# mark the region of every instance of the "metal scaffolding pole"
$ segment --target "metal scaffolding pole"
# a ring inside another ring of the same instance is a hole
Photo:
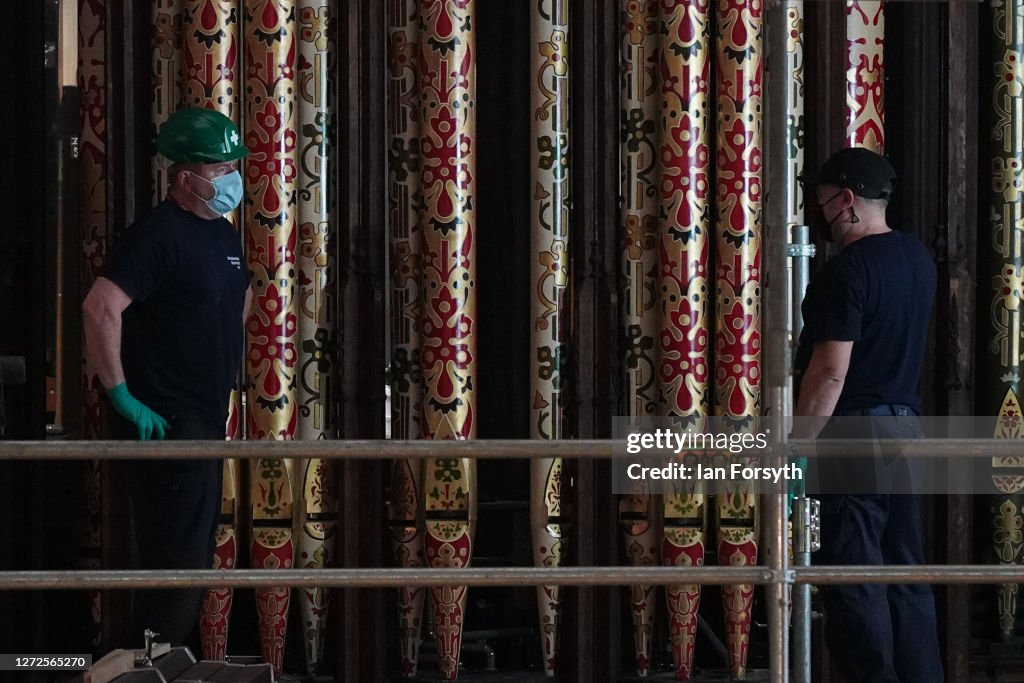
[[[10,571],[0,572],[0,590],[58,590],[221,587],[247,588],[273,586],[347,588],[391,588],[412,584],[433,587],[455,584],[470,586],[623,586],[639,581],[653,585],[684,583],[720,586],[741,583],[764,585],[808,584],[819,585],[861,584],[938,584],[943,585],[1024,583],[1024,565],[858,565],[793,568],[781,573],[765,566],[709,567],[621,566],[540,568],[536,567],[452,568],[353,568],[267,570],[239,569],[228,572],[217,570],[94,570]]]
[[[802,169],[804,157],[802,144],[803,96],[801,86],[803,67],[802,34],[803,0],[788,0],[769,8],[766,22],[767,82],[767,117],[765,134],[767,145],[765,252],[766,285],[765,289],[766,327],[764,355],[769,415],[778,420],[777,433],[785,435],[784,419],[792,415],[791,386],[791,345],[794,338],[793,321],[799,317],[799,302],[793,298],[791,251],[787,246],[790,229],[803,221],[803,193],[797,178]],[[769,627],[769,658],[772,683],[789,682],[790,618],[796,625],[792,636],[798,649],[804,650],[802,635],[809,632],[810,602],[802,600],[794,613],[791,599],[803,597],[810,587],[779,584],[768,585],[766,592]],[[787,482],[782,482],[781,495],[765,497],[765,548],[768,566],[778,573],[786,573],[790,564]],[[809,671],[810,657],[808,651],[794,661],[797,682],[804,683],[803,670]]]
[[[16,441],[0,442],[0,460],[80,460],[93,459],[122,460],[157,457],[167,459],[244,458],[248,459],[306,457],[338,459],[383,460],[407,458],[461,457],[485,460],[514,458],[527,459],[557,457],[603,459],[624,456],[626,443],[609,440],[563,440],[559,441],[497,439],[487,440],[431,442],[427,441],[349,440],[325,440],[313,442],[281,441]],[[925,438],[897,442],[902,457],[931,457],[950,456],[980,458],[998,458],[1021,457],[1020,441],[1007,439]],[[787,452],[813,454],[818,457],[859,457],[872,455],[876,442],[869,439],[789,440]],[[763,450],[740,454],[710,449],[691,452],[704,457],[719,456],[736,458],[767,455]],[[684,450],[680,456],[692,454]]]
[[[788,680],[787,597],[791,589],[804,585],[843,584],[1001,584],[1024,583],[1024,565],[975,566],[959,565],[788,567],[783,549],[785,537],[785,495],[765,495],[769,566],[701,567],[596,567],[390,568],[254,570],[166,570],[16,571],[0,572],[0,590],[96,590],[103,589],[209,587],[261,588],[265,586],[375,588],[407,586],[596,586],[697,584],[726,586],[740,584],[768,586],[770,618],[770,680],[781,683]],[[616,452],[615,441],[484,440],[457,442],[336,441],[304,442],[33,442],[0,442],[0,460],[126,459],[150,456],[181,459],[218,457],[282,458],[301,448],[307,457],[353,459],[436,458],[441,451],[451,457],[500,458],[590,457],[609,458]],[[938,456],[943,454],[991,458],[1019,454],[1019,443],[1005,439],[923,439],[904,443],[904,454]],[[871,440],[818,442],[802,440],[789,443],[799,453],[815,447],[819,453],[854,455],[873,446]]]

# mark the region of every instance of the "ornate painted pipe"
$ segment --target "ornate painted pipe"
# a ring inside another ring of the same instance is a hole
[[[152,47],[153,90],[151,110],[152,131],[154,139],[161,125],[178,107],[181,101],[182,69],[181,36],[181,20],[182,0],[153,0],[151,8],[153,30],[151,43]],[[168,185],[167,169],[169,163],[160,155],[155,155],[152,162],[153,184],[153,204],[157,204],[165,198]]]
[[[741,427],[745,417],[756,416],[760,410],[761,288],[762,82],[762,19],[763,5],[755,0],[722,0],[716,7],[717,35],[716,255],[715,413]],[[755,565],[757,561],[757,497],[741,484],[731,491],[715,496],[718,530],[718,561],[723,566]],[[745,677],[753,592],[753,585],[743,584],[722,588],[731,674],[736,680]]]
[[[1024,66],[1020,63],[1024,55],[1024,26],[1020,19],[1024,4],[1021,0],[1012,0],[993,7],[993,33],[994,79],[992,92],[993,126],[991,133],[992,205],[990,238],[979,243],[979,267],[987,262],[992,278],[990,317],[991,331],[986,348],[987,362],[984,366],[990,393],[988,406],[997,415],[994,438],[1024,438],[1021,402],[1024,391],[1020,381],[1024,346],[1024,326],[1021,319],[1024,284],[1024,212],[1022,208],[1021,178],[1024,165],[1024,119],[1021,114],[1024,107]],[[992,498],[993,544],[1000,564],[1020,564],[1024,549],[1020,531],[1024,521],[1024,470],[1017,459],[993,458],[993,485],[999,493]],[[1019,587],[1015,584],[1003,584],[997,592],[998,621],[1002,638],[1013,637]]]
[[[237,69],[238,53],[238,13],[237,0],[181,0],[181,40],[184,70],[182,93],[183,106],[208,108],[221,112],[238,124],[240,113],[238,104],[239,76]],[[242,545],[237,524],[239,502],[241,465],[238,460],[227,460],[224,469],[221,515],[216,534],[216,546],[213,561],[214,568],[232,569],[238,565],[238,552]],[[230,614],[233,598],[233,588],[220,588],[207,591],[200,614],[200,629],[204,659],[225,659]],[[237,440],[243,437],[243,418],[241,408],[241,390],[232,390],[226,429],[227,438]],[[231,217],[234,224],[239,225],[237,210]]]
[[[665,403],[661,407],[663,415],[704,418],[710,410],[709,351],[710,328],[708,271],[711,222],[711,172],[709,120],[710,56],[710,21],[708,0],[659,0],[662,42],[659,57],[660,80],[659,139],[661,223],[659,233],[660,275],[660,391]],[[664,496],[664,532],[661,558],[666,566],[700,566],[704,564],[707,496],[684,486]],[[701,586],[694,584],[666,586],[668,617],[676,680],[691,679]]]
[[[238,461],[234,459],[224,459],[222,497],[219,523],[216,530],[216,544],[213,561],[213,569],[232,569],[237,565],[238,549],[238,539],[236,526],[238,493]],[[226,650],[229,628],[229,617],[233,600],[233,589],[229,587],[207,589],[200,611],[200,629],[203,660],[225,660]]]
[[[298,378],[298,436],[305,440],[332,438],[334,319],[330,272],[335,265],[329,260],[333,203],[333,152],[331,141],[334,84],[328,66],[333,46],[328,25],[335,10],[331,0],[298,0],[298,111],[300,140],[298,206],[300,247],[298,254],[299,333],[302,340]],[[296,510],[297,563],[302,567],[316,569],[328,567],[334,558],[338,535],[337,496],[333,463],[327,459],[298,460],[296,500],[302,503]],[[315,674],[323,658],[329,592],[325,588],[298,590],[307,673]]]
[[[531,92],[532,99],[531,174],[532,200],[532,243],[531,308],[533,317],[531,367],[531,439],[559,439],[567,437],[564,389],[567,379],[565,372],[570,329],[569,312],[569,194],[570,190],[569,67],[569,0],[542,0],[533,4],[531,30],[531,71],[536,77]],[[534,563],[538,566],[561,566],[563,527],[561,509],[562,458],[531,460],[531,520]],[[545,586],[537,589],[543,669],[548,677],[556,673],[561,602],[560,586]]]
[[[884,148],[884,3],[880,0],[847,0],[847,142],[849,146],[865,147],[881,154]]]
[[[247,263],[253,274],[253,304],[247,326],[247,364],[249,379],[249,436],[255,439],[292,439],[296,436],[298,415],[296,391],[298,354],[296,266],[297,229],[296,202],[298,128],[295,102],[296,20],[294,0],[245,0],[244,24],[246,76],[245,141],[252,153],[245,163],[246,197],[245,214]],[[294,555],[292,520],[294,469],[282,460],[263,460],[253,463],[250,492],[253,520],[252,567],[268,568],[291,567]],[[289,592],[287,588],[256,590],[262,655],[280,673],[287,623]]]
[[[634,418],[658,415],[658,386],[655,341],[659,331],[657,318],[658,242],[658,156],[657,141],[658,6],[656,0],[623,0],[622,57],[623,61],[621,149],[624,235],[621,267],[625,290],[622,297],[622,311],[626,414]],[[633,566],[659,564],[660,509],[644,484],[631,493],[620,497],[619,512],[627,558]],[[646,676],[650,665],[656,599],[653,585],[631,586],[631,607],[637,675]]]
[[[238,71],[239,49],[239,19],[238,0],[181,0],[183,12],[182,27],[182,40],[184,67],[183,106],[210,108],[223,113],[237,123],[240,116],[239,106],[240,76]]]
[[[422,301],[421,297],[420,174],[419,40],[419,0],[392,0],[387,3],[389,42],[389,99],[388,103],[389,167],[388,192],[391,270],[391,438],[405,440],[420,437],[423,396],[422,373],[420,364]],[[411,459],[397,459],[392,465],[388,511],[393,556],[398,567],[424,567],[422,464]],[[414,677],[417,671],[425,589],[408,585],[399,589],[397,594],[400,670],[403,676]]]
[[[421,435],[428,439],[471,439],[476,435],[475,369],[476,365],[475,216],[476,129],[475,0],[421,0],[420,82],[421,100],[420,118],[421,186],[424,210],[421,226],[422,359],[424,396]],[[425,523],[424,546],[427,562],[430,567],[465,567],[471,564],[476,511],[476,462],[467,458],[440,458],[423,462],[423,486]],[[432,589],[440,671],[445,680],[457,678],[467,594],[465,585]]]
[[[81,260],[81,283],[83,293],[91,287],[105,261],[109,239],[106,184],[107,176],[106,137],[106,79],[105,22],[106,8],[104,0],[79,0],[78,31],[79,64],[78,83],[81,92],[82,122],[80,153],[82,255]],[[99,569],[102,546],[102,480],[99,461],[91,461],[83,466],[81,478],[85,504],[78,531],[79,565],[82,569]],[[104,419],[101,400],[103,388],[95,371],[88,362],[84,362],[82,379],[83,405],[82,426],[84,439],[101,439]],[[94,628],[93,646],[100,648],[102,617],[101,592],[94,591],[89,594],[92,621]]]

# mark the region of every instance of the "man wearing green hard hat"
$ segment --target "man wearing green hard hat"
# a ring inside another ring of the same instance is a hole
[[[114,411],[112,431],[116,439],[224,439],[229,399],[243,352],[244,321],[251,292],[238,232],[224,216],[239,205],[244,191],[237,163],[249,153],[231,119],[207,109],[184,109],[172,115],[161,127],[157,141],[158,152],[170,161],[168,198],[127,229],[114,244],[108,262],[82,304],[87,358],[106,390]],[[221,494],[222,461],[148,459],[131,462],[129,478],[139,563],[143,569],[195,569],[211,567]],[[160,633],[158,640],[181,644],[196,623],[203,591],[196,589],[141,591],[136,597],[131,638],[139,642],[146,627]]]

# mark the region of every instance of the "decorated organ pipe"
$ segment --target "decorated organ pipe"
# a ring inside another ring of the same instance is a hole
[[[716,5],[716,93],[717,127],[716,136],[715,277],[716,317],[714,335],[714,414],[739,430],[761,410],[761,268],[762,158],[763,4],[754,0],[724,0]],[[719,564],[725,566],[749,566],[758,563],[758,501],[747,483],[738,482],[715,497]],[[750,633],[753,584],[724,586],[722,592],[730,673],[736,679],[745,677]]]
[[[420,0],[392,0],[386,4],[388,27],[388,216],[391,269],[389,326],[390,332],[390,438],[407,440],[421,437],[424,388],[422,382],[420,325],[422,315],[421,268],[420,115],[420,47]],[[391,465],[388,508],[388,527],[394,561],[398,567],[425,567],[423,529],[423,471],[421,462],[413,459],[397,459]],[[417,675],[425,592],[424,587],[404,586],[397,590],[397,607],[400,671],[404,677]]]
[[[659,4],[662,44],[659,53],[659,110],[658,125],[660,222],[657,240],[660,273],[659,302],[660,321],[658,378],[662,399],[661,414],[676,418],[692,418],[698,426],[709,413],[711,393],[709,346],[711,331],[709,262],[712,206],[710,90],[711,76],[710,5],[707,1],[661,0]],[[708,495],[692,486],[678,483],[663,498],[664,531],[660,550],[665,566],[703,566],[705,558]],[[695,584],[666,585],[667,618],[676,680],[692,679],[701,586]]]
[[[174,9],[182,13],[178,21],[181,33],[183,79],[180,106],[213,109],[229,117],[237,125],[241,124],[238,92],[240,87],[238,6],[236,0],[179,0]],[[238,565],[241,540],[237,523],[241,489],[241,462],[234,459],[225,459],[220,517],[216,533],[216,544],[212,566],[219,569],[231,569]],[[212,588],[205,593],[200,616],[200,631],[204,658],[222,660],[226,658],[229,622],[234,595],[232,588]],[[230,398],[225,437],[235,440],[243,437],[243,418],[241,408],[241,389],[236,387]],[[240,225],[238,210],[229,216],[236,226]]]
[[[548,0],[532,4],[531,29],[531,126],[531,272],[530,437],[537,439],[561,439],[567,437],[566,385],[570,327],[569,310],[569,220],[570,216],[569,43],[569,0]],[[556,567],[562,565],[564,525],[562,519],[563,458],[531,459],[530,500],[533,560],[536,566]],[[546,676],[556,675],[562,590],[560,586],[540,586],[537,591],[542,664]]]
[[[335,147],[330,136],[335,116],[334,79],[330,66],[333,44],[329,28],[336,9],[333,0],[297,0],[297,67],[298,197],[297,304],[299,338],[296,404],[298,414],[297,437],[305,441],[334,438],[333,386],[335,335],[334,265],[331,261],[332,226],[336,224],[334,210]],[[294,524],[296,563],[299,568],[318,569],[329,568],[335,559],[338,539],[337,493],[334,462],[318,458],[308,458],[295,461]],[[311,675],[318,673],[323,663],[330,591],[324,587],[297,589],[306,671]]]
[[[475,0],[420,0],[422,33],[419,45],[421,190],[423,211],[420,227],[421,251],[421,354],[423,393],[421,435],[425,439],[456,440],[475,438],[477,427],[476,368],[477,339],[476,262],[476,68]],[[471,564],[476,517],[476,462],[470,458],[442,457],[423,461],[424,551],[429,567],[467,567]],[[457,678],[468,593],[467,586],[431,588],[440,673],[447,680]]]
[[[657,351],[655,341],[658,337],[657,298],[658,266],[658,151],[657,147],[658,3],[653,0],[624,0],[622,17],[621,166],[622,222],[621,279],[624,287],[621,295],[622,357],[624,365],[624,406],[626,415],[633,418],[652,417],[658,412]],[[619,515],[627,561],[634,566],[658,565],[661,536],[657,501],[645,483],[637,482],[634,490],[619,499]],[[648,675],[652,653],[657,594],[653,585],[634,585],[629,588],[636,672],[640,677]]]
[[[996,415],[993,438],[1024,438],[1024,430],[1021,426],[1021,403],[1024,393],[1021,381],[1021,367],[1024,360],[1024,331],[1021,296],[1024,291],[1024,204],[1022,200],[1020,174],[1024,159],[1024,94],[1021,89],[1024,84],[1024,24],[1020,19],[1024,3],[1014,0],[993,7],[993,56],[991,102],[993,107],[990,149],[991,186],[989,231],[979,230],[978,259],[979,271],[987,265],[991,286],[982,290],[990,301],[988,330],[979,336],[979,349],[985,348],[985,361],[978,370],[988,395],[980,405],[986,406],[983,413]],[[995,493],[991,498],[992,540],[997,562],[1001,564],[1021,564],[1024,552],[1020,530],[1024,520],[1024,472],[1016,458],[992,458],[992,477]],[[1014,636],[1019,585],[1004,584],[997,587],[997,615],[1000,637],[1006,641]]]
[[[298,244],[297,189],[297,132],[296,79],[297,24],[295,0],[244,0],[242,28],[245,54],[245,144],[252,151],[245,164],[245,253],[252,275],[253,303],[247,323],[248,434],[251,439],[286,440],[296,438],[298,417],[296,385],[298,366],[298,295],[296,277],[296,252]],[[292,521],[296,472],[293,461],[263,459],[251,462],[249,496],[252,513],[251,566],[261,569],[290,568],[294,563],[295,543]],[[256,594],[262,657],[281,672],[291,591],[284,587],[257,589]]]

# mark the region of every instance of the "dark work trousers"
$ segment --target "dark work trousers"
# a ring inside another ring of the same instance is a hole
[[[938,683],[944,680],[938,641],[934,601],[931,586],[921,584],[891,585],[867,584],[857,585],[825,586],[821,590],[826,611],[826,637],[829,648],[848,683]],[[814,559],[819,565],[903,565],[924,563],[923,529],[919,495],[881,492],[868,494],[826,495],[821,496],[821,549]],[[901,436],[920,436],[920,428],[911,409],[900,405],[887,405],[860,410],[836,410],[835,416],[898,416],[909,420],[912,432]],[[908,463],[904,460],[887,466],[901,467],[905,477]],[[886,491],[884,484],[876,490]]]
[[[206,569],[212,567],[216,527],[218,522],[222,491],[222,460],[131,460],[128,480],[131,492],[135,535],[141,569]],[[131,640],[141,646],[144,630],[148,628],[160,634],[155,640],[181,645],[197,622],[204,590],[199,588],[136,591],[133,610]],[[208,424],[197,418],[171,417],[167,440],[218,440],[224,438],[224,426]],[[119,439],[137,438],[137,430],[126,422],[120,420],[114,431]]]

